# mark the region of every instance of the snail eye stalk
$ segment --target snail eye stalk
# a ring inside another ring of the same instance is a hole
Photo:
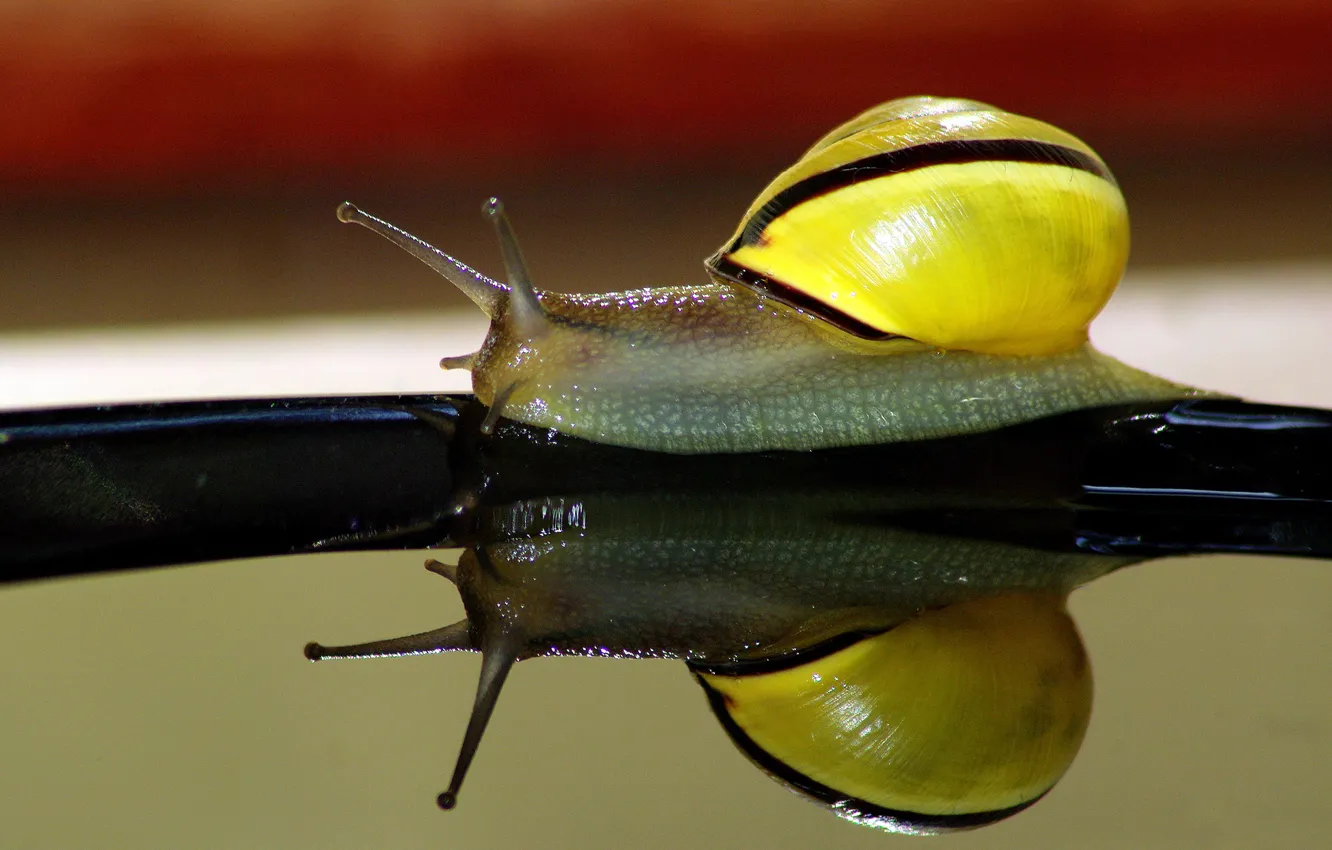
[[[340,222],[357,224],[381,236],[410,254],[450,281],[489,316],[495,316],[506,293],[505,287],[421,239],[377,217],[363,211],[350,202],[345,201],[337,207],[337,216]]]

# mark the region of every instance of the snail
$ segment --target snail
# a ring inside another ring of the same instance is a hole
[[[484,207],[499,236],[508,282],[494,281],[438,249],[345,202],[338,209],[339,220],[361,224],[403,247],[459,287],[492,321],[479,351],[442,359],[442,367],[470,370],[475,394],[488,407],[487,432],[503,418],[605,444],[681,454],[821,449],[974,433],[1086,407],[1191,397],[1196,391],[1133,369],[1091,348],[1086,330],[1123,275],[1130,240],[1125,202],[1109,169],[1086,144],[1052,125],[958,98],[912,97],[889,101],[832,130],[761,192],[725,245],[705,263],[709,281],[594,296],[534,290],[511,226],[496,198]]]

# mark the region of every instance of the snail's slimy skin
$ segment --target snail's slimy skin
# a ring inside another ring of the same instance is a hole
[[[924,439],[984,431],[1077,409],[1120,403],[1188,397],[1196,391],[1131,368],[1083,343],[1062,353],[1029,356],[993,355],[934,348],[908,339],[862,341],[757,292],[717,283],[603,295],[539,294],[544,320],[525,336],[501,309],[472,365],[476,395],[489,406],[510,386],[501,408],[503,417],[602,443],[678,454],[812,449]]]

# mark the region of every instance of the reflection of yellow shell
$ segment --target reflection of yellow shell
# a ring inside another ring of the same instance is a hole
[[[715,275],[755,286],[866,337],[897,335],[945,348],[1002,354],[1038,354],[1070,349],[1086,341],[1086,328],[1119,283],[1127,257],[1129,236],[1126,203],[1103,161],[1080,140],[1050,125],[968,100],[919,97],[890,101],[833,130],[759,195],[729,243],[708,262]]]
[[[831,806],[840,815],[897,831],[928,832],[971,827],[1001,819],[1033,803],[1056,783],[1078,751],[1088,723],[1092,692],[1091,673],[1081,640],[1057,594],[1015,594],[957,604],[923,614],[891,630],[793,667],[746,675],[698,674],[721,720],[748,755],[777,778]]]

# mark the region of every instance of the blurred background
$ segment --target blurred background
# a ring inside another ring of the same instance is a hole
[[[821,2],[541,0],[426,2],[0,0],[0,407],[166,397],[463,389],[466,377],[439,374],[436,359],[473,348],[485,327],[473,307],[403,253],[334,221],[335,204],[348,198],[494,275],[501,263],[478,204],[492,193],[505,198],[539,287],[582,292],[693,281],[760,188],[824,131],[874,103],[906,94],[964,95],[1047,120],[1085,138],[1115,169],[1135,220],[1131,271],[1095,337],[1112,353],[1165,375],[1272,401],[1332,406],[1332,6],[1324,0],[825,0]],[[839,823],[768,782],[730,748],[680,664],[542,660],[518,667],[456,813],[433,809],[470,704],[476,661],[455,658],[308,667],[299,656],[304,640],[357,640],[435,627],[460,613],[452,591],[418,569],[419,555],[286,559],[0,590],[0,846],[577,846],[878,846],[900,842]],[[1309,846],[1323,836],[1332,752],[1332,570],[1313,562],[1203,558],[1142,567],[1080,591],[1074,601],[1098,674],[1099,700],[1084,754],[1050,798],[1004,825],[931,846]]]
[[[0,187],[6,199],[0,236],[0,330],[433,309],[463,302],[367,237],[333,226],[332,207],[347,197],[486,269],[495,269],[497,252],[476,208],[489,193],[505,196],[541,286],[575,290],[698,280],[700,261],[726,238],[757,191],[824,131],[872,104],[906,94],[963,95],[1047,120],[1088,140],[1116,170],[1135,217],[1135,265],[1295,260],[1332,257],[1332,60],[1332,6],[1322,0],[1005,0],[1001,2],[862,0],[787,3],[522,0],[478,3],[401,0],[373,4],[279,0],[190,3],[173,0],[0,0]]]

